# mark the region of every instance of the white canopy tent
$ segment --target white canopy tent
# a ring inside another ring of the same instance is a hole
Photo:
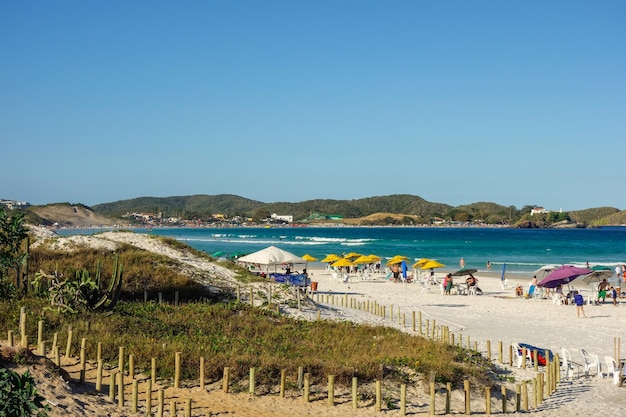
[[[265,267],[264,269],[269,272],[269,266],[274,266],[274,272],[278,265],[289,264],[301,264],[305,265],[306,261],[301,257],[289,252],[274,246],[271,246],[264,249],[242,257],[238,259],[238,262],[248,264],[257,264]]]

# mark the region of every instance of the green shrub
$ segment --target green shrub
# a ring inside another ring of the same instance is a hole
[[[33,378],[27,371],[22,375],[16,372],[6,369],[0,369],[0,417],[30,417],[35,414],[38,417],[43,417],[48,416],[49,407],[43,404],[44,398],[37,392]]]

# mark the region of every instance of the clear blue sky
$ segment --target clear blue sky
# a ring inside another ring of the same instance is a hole
[[[264,1],[0,1],[0,135],[2,168],[0,197],[38,203],[67,202],[91,205],[144,196],[160,197],[199,194],[233,194],[265,202],[297,202],[312,199],[352,199],[393,194],[415,194],[429,201],[457,205],[486,201],[519,207],[532,203],[553,210],[575,210],[606,205],[626,210],[626,1],[370,1],[366,0]]]

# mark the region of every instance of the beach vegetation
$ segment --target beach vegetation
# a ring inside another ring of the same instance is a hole
[[[5,211],[4,207],[0,206],[0,299],[5,298],[11,298],[15,296],[20,286],[20,269],[27,259],[27,248],[24,247],[23,242],[28,239],[28,234],[24,224],[24,215],[18,212],[10,215]],[[12,277],[16,277],[14,282]]]
[[[79,351],[81,338],[88,339],[86,357],[95,358],[98,341],[102,343],[105,362],[115,364],[120,345],[134,355],[137,371],[150,372],[152,357],[158,362],[157,375],[161,383],[170,384],[174,374],[174,359],[177,352],[182,352],[181,377],[191,385],[199,376],[198,364],[201,357],[205,358],[205,375],[209,383],[221,380],[224,367],[228,366],[234,381],[245,384],[251,367],[256,367],[259,386],[274,387],[283,369],[294,379],[300,366],[311,375],[312,384],[323,384],[328,375],[335,375],[337,384],[348,386],[355,375],[363,383],[383,380],[395,383],[418,383],[432,376],[438,382],[462,386],[463,380],[468,379],[476,386],[491,384],[494,380],[491,376],[492,365],[479,355],[461,348],[382,326],[361,325],[350,322],[318,320],[313,321],[291,318],[277,312],[276,304],[264,303],[264,307],[256,307],[237,301],[232,284],[210,273],[190,270],[174,259],[125,244],[119,244],[114,251],[84,247],[59,250],[44,245],[33,249],[30,255],[31,271],[43,271],[60,277],[71,277],[78,282],[93,280],[94,273],[84,274],[98,264],[101,276],[114,277],[115,265],[109,260],[114,257],[125,266],[119,301],[112,310],[104,313],[85,308],[78,314],[70,314],[62,309],[50,309],[50,301],[45,289],[22,294],[20,299],[0,300],[0,329],[18,331],[20,306],[28,311],[27,328],[34,329],[38,320],[44,320],[44,340],[51,341],[56,332],[59,340],[66,340],[70,328],[73,332],[72,351]],[[243,268],[238,269],[229,263],[237,278],[262,279]],[[292,308],[299,306],[294,298],[286,298],[280,304]],[[179,304],[173,303],[175,291],[179,293]],[[163,302],[157,301],[157,293],[162,294]],[[255,297],[264,298],[256,288]],[[145,302],[144,289],[149,295]],[[276,285],[278,293],[283,285]],[[243,291],[249,291],[242,282]],[[180,243],[169,241],[173,246]]]
[[[44,340],[51,340],[54,333],[59,333],[59,340],[66,340],[68,329],[72,328],[74,334],[72,350],[78,352],[81,338],[87,338],[87,357],[96,357],[97,342],[102,342],[105,362],[114,363],[118,357],[118,347],[123,346],[134,355],[137,368],[149,373],[152,358],[156,358],[158,365],[158,378],[166,382],[173,378],[175,352],[182,352],[182,379],[197,381],[199,357],[205,357],[205,372],[207,380],[216,382],[221,379],[224,367],[228,366],[234,381],[245,380],[251,367],[257,367],[257,380],[260,385],[275,386],[277,377],[284,368],[288,375],[295,375],[301,365],[316,383],[321,383],[330,375],[334,375],[338,384],[349,385],[354,375],[364,382],[380,379],[408,383],[415,382],[432,373],[440,383],[451,382],[460,387],[464,378],[483,385],[490,383],[489,373],[490,365],[486,360],[467,361],[458,348],[381,326],[358,325],[350,322],[296,320],[272,311],[236,302],[212,303],[186,303],[177,305],[135,301],[120,302],[112,312],[105,314],[89,311],[79,315],[65,315],[57,311],[45,311],[45,300],[29,297],[21,301],[32,314],[29,325],[34,326],[34,320],[45,320]],[[13,329],[19,325],[19,308],[13,303],[0,303],[0,328]]]
[[[34,415],[38,417],[44,417],[48,416],[49,407],[44,403],[45,399],[37,392],[34,379],[27,370],[23,375],[10,369],[0,368],[0,416],[23,417],[30,417]]]
[[[62,279],[56,270],[54,274],[49,275],[41,271],[35,274],[35,279],[32,284],[37,293],[48,297],[53,308],[65,313],[76,314],[85,310],[111,310],[118,301],[123,280],[123,265],[119,263],[119,258],[116,254],[114,258],[114,265],[112,275],[108,280],[107,284],[101,273],[101,262],[97,261],[93,280],[88,270],[77,271],[73,279],[68,278]],[[102,287],[102,284],[108,285],[108,288]]]

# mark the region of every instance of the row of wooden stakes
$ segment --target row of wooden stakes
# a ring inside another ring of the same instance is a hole
[[[516,385],[514,407],[515,411],[526,411],[531,408],[536,408],[543,402],[545,397],[554,393],[560,380],[560,362],[557,354],[552,362],[547,353],[548,362],[543,373],[538,371],[538,352],[534,351],[532,356],[537,377],[532,379],[532,404],[529,404],[528,380]],[[126,375],[131,381],[131,412],[136,413],[139,408],[139,381],[135,372],[135,364],[134,355],[130,354],[127,361],[126,349],[120,345],[118,366],[109,373],[108,390],[109,398],[113,401],[117,400],[120,407],[126,406],[124,390]],[[156,378],[156,358],[151,359],[151,377],[144,379],[147,385],[145,391],[145,410],[153,410],[153,388],[157,388]],[[102,342],[97,343],[97,374],[95,384],[96,391],[103,392],[104,363],[102,357]],[[450,333],[446,326],[437,326],[433,320],[432,327],[432,337],[444,343],[455,343],[454,334]],[[80,347],[80,383],[85,382],[87,359],[85,354],[87,339],[82,337]],[[305,402],[311,401],[311,383],[309,375],[300,368],[299,372],[303,377],[302,395]],[[26,328],[26,313],[23,307],[20,313],[20,325],[21,345],[28,349],[29,345]],[[44,322],[40,319],[38,327],[37,354],[47,356],[46,341],[42,340]],[[55,333],[52,342],[51,355],[56,365],[61,366],[61,351],[58,341],[58,333]],[[180,388],[181,360],[182,353],[176,352],[173,388]],[[335,406],[335,383],[333,375],[329,375],[327,393],[329,406]],[[162,417],[164,410],[164,388],[158,388],[156,403],[156,416]],[[375,396],[375,407],[377,411],[382,410],[382,381],[376,381]],[[469,381],[464,381],[465,414],[471,414],[470,387]],[[406,415],[406,384],[402,384],[400,388],[399,408],[402,415]],[[352,381],[352,409],[358,409],[358,382],[356,376]],[[223,371],[222,391],[228,393],[231,385],[230,371],[227,366]],[[435,403],[436,391],[434,382],[431,382],[428,406],[431,414],[435,413]],[[492,411],[491,387],[485,387],[485,412],[490,415]],[[64,357],[72,358],[72,346],[73,332],[70,328],[65,348]],[[250,368],[249,393],[255,395],[256,368]],[[445,410],[438,410],[450,413],[451,384],[447,384],[445,391]],[[503,385],[501,395],[502,400],[501,413],[512,411],[507,409],[508,391]],[[204,358],[200,358],[200,372],[199,383],[201,391],[205,389]],[[286,370],[281,372],[279,396],[285,397]],[[192,409],[191,398],[184,402],[184,417],[191,417]],[[7,334],[8,344],[14,347],[14,338],[13,331],[9,330]],[[175,417],[177,404],[174,400],[170,404],[170,415]],[[499,342],[499,362],[503,362],[502,342]],[[513,361],[513,347],[509,346],[509,363]],[[491,355],[490,341],[487,341],[487,350],[490,361]],[[426,335],[429,335],[430,323],[426,321]],[[470,346],[469,336],[466,345]],[[420,317],[420,333],[422,328]],[[474,341],[474,349],[478,345]],[[459,343],[464,340],[461,336]],[[525,350],[522,357],[526,357]]]

